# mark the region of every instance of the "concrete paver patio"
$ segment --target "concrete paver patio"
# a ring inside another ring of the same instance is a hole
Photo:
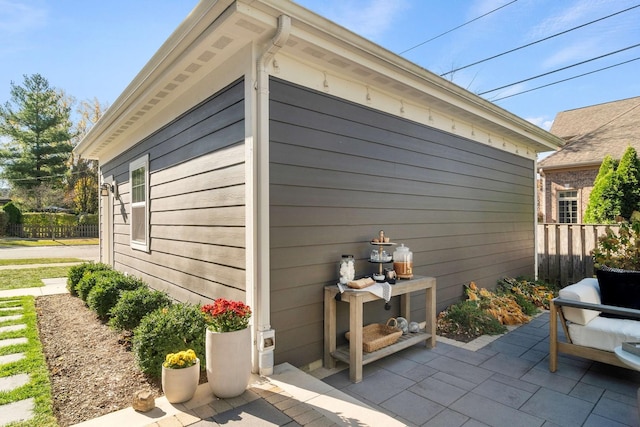
[[[325,382],[410,426],[546,426],[640,426],[636,395],[640,382],[640,372],[576,358],[561,356],[558,372],[552,373],[548,371],[548,349],[549,313],[544,314],[475,351],[458,347],[440,340],[436,348],[429,350],[416,346],[366,366],[363,381],[357,384],[350,383],[347,370],[323,378]]]

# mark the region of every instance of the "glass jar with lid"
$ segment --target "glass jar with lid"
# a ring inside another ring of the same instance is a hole
[[[355,261],[353,255],[343,254],[339,263],[339,275],[341,284],[346,284],[351,281],[355,280]]]

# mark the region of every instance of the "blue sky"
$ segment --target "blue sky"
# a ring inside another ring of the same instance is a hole
[[[98,1],[46,0],[0,0],[0,103],[9,100],[10,81],[21,83],[25,74],[41,73],[53,85],[79,100],[98,98],[101,102],[111,104],[196,4],[197,0],[120,0]],[[439,74],[554,34],[636,5],[636,0],[518,0],[510,4],[511,0],[298,0],[299,4],[338,23],[395,53],[399,53],[503,5],[502,9],[403,54],[406,58],[435,73]],[[640,7],[625,13],[485,63],[459,71],[448,77],[467,90],[478,93],[564,67],[640,43]],[[595,74],[495,102],[500,106],[548,130],[555,115],[561,111],[640,95],[640,60]],[[640,57],[640,46],[611,56],[483,96],[490,100]]]

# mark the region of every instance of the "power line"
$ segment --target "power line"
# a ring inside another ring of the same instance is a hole
[[[489,93],[512,86],[529,81],[545,76],[561,71],[577,66],[621,52],[640,46],[640,43],[634,45],[596,57],[583,61],[564,67],[541,74],[525,79],[505,85],[489,90],[479,93],[480,96]]]
[[[480,19],[505,7],[519,0],[513,0],[501,6],[473,19],[447,31],[429,39],[399,53],[401,55],[416,48],[421,46],[434,40],[449,33],[454,31],[475,21]]]
[[[578,75],[547,84],[530,89],[512,94],[505,96],[493,99],[490,101],[495,102],[512,97],[522,94],[530,92],[550,86],[561,83],[578,78],[582,77],[599,72],[612,68],[626,64],[635,61],[640,60],[640,57],[636,57],[636,58],[616,64],[609,66]]]
[[[444,76],[491,60],[522,49],[536,44],[570,32],[609,18],[626,12],[636,8],[640,7],[640,4],[636,5],[620,11],[606,16],[569,29],[535,41],[492,56],[452,70],[439,75]]]

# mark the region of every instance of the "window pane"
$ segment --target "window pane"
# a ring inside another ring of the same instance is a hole
[[[145,169],[146,168],[142,167],[137,169],[132,172],[132,203],[143,202],[146,200],[145,193],[146,188],[145,181]]]
[[[560,223],[577,223],[578,212],[577,207],[577,191],[564,191],[558,193],[558,219]]]
[[[145,224],[146,220],[145,215],[145,211],[146,209],[144,205],[139,206],[132,206],[131,225],[131,239],[134,241],[144,243],[146,242]]]

